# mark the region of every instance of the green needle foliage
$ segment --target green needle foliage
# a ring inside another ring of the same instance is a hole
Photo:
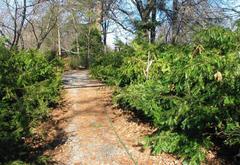
[[[47,57],[40,53],[35,51],[23,51],[17,52],[8,50],[2,41],[0,44],[0,162],[7,162],[7,161],[25,158],[28,146],[25,146],[24,139],[32,135],[32,129],[36,127],[40,121],[42,121],[48,117],[49,108],[57,103],[59,96],[61,81],[62,65],[60,59],[54,58],[49,61]]]
[[[240,122],[240,74],[239,35],[238,30],[234,31],[219,27],[213,27],[198,33],[195,37],[193,42],[187,45],[172,45],[160,44],[152,45],[141,43],[134,41],[131,46],[123,46],[119,52],[114,52],[101,57],[92,67],[92,74],[106,82],[120,87],[115,99],[119,104],[144,113],[158,129],[158,132],[146,139],[147,144],[152,147],[153,153],[165,152],[176,154],[184,159],[186,163],[195,164],[199,164],[205,160],[206,150],[211,148],[214,144],[213,139],[220,139],[227,147],[240,148],[239,120]],[[147,79],[145,69],[146,69],[149,56],[149,51],[152,64],[149,70],[149,75]]]

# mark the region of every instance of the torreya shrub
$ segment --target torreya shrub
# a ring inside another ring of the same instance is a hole
[[[116,67],[108,63],[103,65],[108,67],[95,70],[95,74],[106,81],[111,80],[116,80],[121,83],[115,84],[123,88],[119,92],[114,98],[121,106],[126,106],[134,110],[143,112],[159,130],[158,132],[146,139],[147,144],[152,147],[153,153],[165,152],[174,153],[185,159],[185,162],[192,164],[198,164],[205,160],[206,150],[211,148],[214,144],[213,139],[220,139],[225,145],[236,149],[240,147],[239,120],[240,122],[240,102],[239,98],[240,92],[240,56],[237,43],[235,43],[239,37],[238,32],[234,32],[220,27],[215,27],[203,31],[196,35],[194,42],[188,45],[176,46],[163,44],[159,45],[150,45],[133,43],[132,48],[132,52],[122,57],[122,64]],[[145,71],[149,55],[149,51],[152,62],[149,71],[149,75],[147,79]],[[105,55],[106,58],[118,58]],[[100,63],[94,68],[101,67]],[[113,60],[108,59],[109,63]]]
[[[57,103],[61,86],[62,63],[58,58],[50,59],[38,52],[34,51],[22,51],[18,52],[7,50],[2,42],[0,45],[0,158],[1,162],[4,162],[16,159],[20,159],[26,155],[24,148],[27,148],[24,143],[24,139],[32,134],[32,129],[37,126],[38,123],[48,117],[49,107]]]
[[[107,53],[109,54],[104,54],[95,59],[93,63],[91,63],[91,73],[94,77],[99,79],[109,84],[110,85],[120,85],[120,84],[123,80],[122,74],[118,74],[120,73],[122,68],[121,67],[123,63],[124,59],[125,59],[130,56],[133,51],[134,50],[130,47],[126,45],[121,44],[121,51],[113,52]]]
[[[220,54],[224,54],[230,51],[232,51],[236,50],[239,46],[238,44],[239,40],[238,30],[234,32],[232,30],[223,28],[221,27],[211,27],[211,28],[204,30],[203,30],[196,35],[194,39],[194,42],[198,44],[202,44],[204,48],[211,49],[216,51]]]

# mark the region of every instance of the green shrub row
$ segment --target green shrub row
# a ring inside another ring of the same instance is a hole
[[[33,128],[37,126],[40,121],[42,121],[48,117],[49,107],[51,107],[57,103],[61,86],[62,62],[57,58],[49,58],[41,53],[34,51],[11,51],[5,47],[3,41],[0,45],[0,162],[6,162],[12,160],[18,159],[20,160],[26,158],[26,150],[28,146],[25,145],[24,139],[31,136]]]
[[[154,153],[165,152],[177,154],[190,164],[198,164],[205,160],[206,150],[211,149],[216,139],[223,141],[225,146],[236,148],[240,148],[240,98],[240,58],[238,45],[240,36],[238,32],[233,31],[219,27],[215,27],[202,31],[196,35],[192,43],[185,45],[171,45],[161,44],[149,45],[135,41],[129,46],[124,46],[120,52],[115,52],[102,56],[92,67],[92,74],[96,77],[110,84],[121,87],[115,98],[119,104],[144,113],[158,129],[159,131],[152,136],[147,138],[147,144],[151,146]],[[146,71],[147,63],[152,59],[152,64],[149,68],[148,77]]]

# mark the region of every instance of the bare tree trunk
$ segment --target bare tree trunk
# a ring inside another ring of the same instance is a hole
[[[14,15],[11,15],[12,18],[14,22],[14,35],[13,40],[11,44],[11,49],[15,48],[16,50],[19,43],[20,38],[21,40],[22,31],[26,18],[27,2],[27,0],[23,0],[23,8],[22,6],[23,10],[21,16],[21,22],[19,26],[19,28],[17,22],[18,16],[18,12],[19,8],[17,4],[19,3],[15,0],[14,2],[15,4],[15,8]],[[12,11],[10,11],[11,9],[10,4],[6,1],[10,12]]]
[[[144,72],[146,79],[147,81],[149,78],[149,74],[150,68],[153,62],[153,60],[151,58],[151,53],[149,49],[148,53],[148,57],[146,69]],[[149,30],[149,46],[151,43],[151,39],[150,41],[151,36],[151,32]]]
[[[20,38],[22,34],[22,31],[26,18],[27,2],[27,0],[23,0],[23,7],[22,18],[21,23],[19,29],[17,33],[18,35],[17,34],[15,45],[17,46],[19,42]]]
[[[108,26],[107,28],[107,23],[108,22],[104,21],[103,26],[103,41],[104,49],[104,53],[108,52],[107,51],[107,30]]]
[[[178,26],[178,8],[179,8],[178,4],[178,0],[173,0],[173,4],[172,17],[172,21],[171,19],[172,23],[172,38],[171,42],[174,44],[175,44],[177,40]]]
[[[58,23],[58,31],[57,29],[58,35],[58,55],[61,56],[61,39],[60,36],[61,38],[60,33],[60,27]]]
[[[87,50],[86,63],[86,68],[89,68],[89,64],[90,54],[90,41],[91,43],[90,39],[91,27],[88,27],[87,41]]]
[[[74,29],[76,34],[76,42],[77,54],[80,55],[80,48],[78,36],[78,31],[76,21],[73,13],[72,12],[72,17]]]
[[[76,40],[77,48],[76,46],[77,50],[77,55],[80,55],[80,47],[79,42],[78,35],[76,35]]]
[[[14,22],[14,33],[13,40],[11,44],[11,48],[12,50],[15,45],[16,40],[17,36],[17,30],[18,32],[17,27],[17,16],[18,10],[17,3],[15,0],[15,10],[14,17],[12,14],[11,16]],[[7,1],[6,0],[9,12],[10,13],[11,13],[10,4],[9,5]]]
[[[156,4],[156,0],[154,0],[154,6],[152,10],[152,14],[151,18],[152,16],[151,20],[152,18],[151,22],[152,21],[151,33],[150,36],[151,34],[150,39],[151,43],[154,43],[156,38],[156,17],[157,11],[156,6],[157,8]]]
[[[20,36],[21,42],[21,49],[24,50],[25,48],[25,43],[22,35]]]
[[[108,22],[107,17],[108,19],[108,13],[110,9],[109,7],[112,5],[110,4],[114,2],[112,1],[102,0],[101,3],[100,21],[102,33],[102,40],[104,48],[104,53],[108,52],[107,51],[107,36],[108,28],[109,26],[107,20]]]

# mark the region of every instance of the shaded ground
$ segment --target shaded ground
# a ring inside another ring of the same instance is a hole
[[[65,85],[64,106],[61,111],[58,110],[53,112],[53,117],[57,124],[65,133],[66,138],[65,143],[61,143],[51,151],[46,154],[53,156],[54,164],[65,165],[109,165],[136,164],[149,165],[153,164],[166,165],[176,165],[181,164],[182,161],[168,154],[163,154],[156,156],[151,156],[149,149],[144,149],[142,143],[143,137],[154,132],[154,128],[140,121],[129,112],[125,112],[111,105],[111,90],[107,87],[97,81],[89,79],[88,71],[72,71],[67,73],[66,73],[63,79]],[[213,162],[208,164],[220,164],[214,159],[214,155],[210,155]]]

